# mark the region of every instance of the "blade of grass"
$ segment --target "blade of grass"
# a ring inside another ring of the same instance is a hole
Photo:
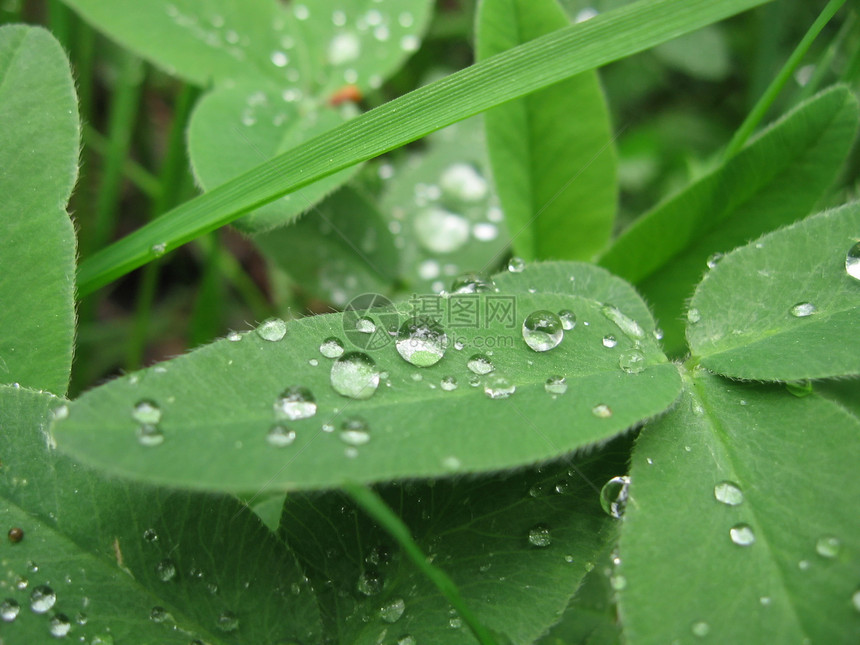
[[[771,106],[788,81],[792,76],[809,49],[812,43],[825,26],[846,1],[844,0],[830,0],[809,29],[743,122],[733,136],[724,153],[724,160],[731,158],[740,151],[756,128],[766,115]]]
[[[834,37],[814,67],[813,73],[810,79],[799,91],[796,103],[799,103],[813,96],[820,88],[827,74],[832,71],[832,66],[837,55],[843,47],[848,36],[854,30],[857,23],[856,15],[853,11],[848,14],[839,31]]]
[[[378,107],[259,166],[185,204],[84,261],[78,272],[78,294],[85,295],[153,259],[163,244],[168,251],[228,223],[259,206],[345,168],[380,155],[489,108],[583,72],[630,55],[769,1],[765,0],[643,0],[552,33],[488,59]]]

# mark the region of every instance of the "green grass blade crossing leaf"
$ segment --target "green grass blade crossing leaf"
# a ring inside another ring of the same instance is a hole
[[[597,73],[589,71],[488,111],[485,115],[488,145],[495,181],[512,239],[514,252],[527,260],[538,259],[590,260],[609,240],[615,215],[617,191],[617,165],[608,110]],[[482,0],[478,9],[476,55],[481,60],[568,25],[569,21],[555,0]]]
[[[768,0],[659,0],[655,2],[642,1],[558,31],[484,61],[370,111],[186,203],[111,246],[82,264],[78,275],[78,288],[84,295],[153,259],[162,245],[169,251],[266,203],[331,174],[415,140],[455,122],[570,77],[643,50],[670,39],[761,4]]]
[[[65,207],[77,177],[80,131],[75,93],[69,64],[59,43],[46,30],[21,26],[0,27],[0,168],[0,195],[0,238],[3,246],[0,271],[0,381],[64,395],[68,386],[73,353],[74,323],[75,234]]]

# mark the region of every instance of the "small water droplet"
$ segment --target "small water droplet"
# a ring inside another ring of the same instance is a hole
[[[7,598],[0,603],[0,618],[5,622],[13,622],[20,612],[20,606],[16,600],[9,598]]]
[[[625,589],[627,585],[627,581],[625,577],[619,574],[611,575],[609,580],[611,588],[616,591],[621,591]]]
[[[856,280],[860,280],[860,241],[851,247],[846,255],[845,264],[845,268],[848,275]]]
[[[162,412],[160,408],[154,401],[146,399],[136,403],[132,411],[132,416],[135,421],[142,424],[155,424],[159,423],[162,417]]]
[[[228,333],[226,337],[228,341],[233,342],[237,342],[241,340],[242,338],[242,334],[238,332],[234,331],[232,331]]]
[[[49,624],[49,631],[52,636],[59,638],[65,637],[69,632],[71,628],[71,622],[65,614],[59,613],[53,616]]]
[[[344,352],[344,347],[342,341],[335,337],[329,337],[322,342],[319,348],[320,353],[327,358],[339,358]]]
[[[627,476],[616,476],[607,481],[600,491],[600,504],[604,511],[613,518],[620,519],[623,517],[628,502],[630,478]]]
[[[547,547],[551,545],[552,541],[550,530],[545,524],[539,524],[529,530],[528,537],[528,542],[533,546],[541,548]]]
[[[816,307],[812,303],[806,302],[801,302],[791,307],[789,311],[792,316],[799,318],[811,316],[812,314],[816,312]]]
[[[359,38],[355,33],[349,32],[336,34],[329,43],[328,52],[328,56],[329,62],[333,65],[342,65],[357,60],[361,53],[361,42]]]
[[[607,335],[603,337],[602,342],[603,346],[607,348],[614,348],[617,344],[617,339],[612,335]]]
[[[803,571],[805,571],[809,569],[811,565],[811,563],[807,560],[800,560],[798,563],[798,568]]]
[[[156,571],[159,578],[162,582],[167,582],[173,580],[176,575],[176,567],[174,562],[169,558],[160,561],[156,567]]]
[[[851,600],[854,607],[859,613],[860,611],[860,589],[853,594]]]
[[[149,528],[144,531],[143,536],[144,540],[150,543],[154,543],[159,540],[159,536],[154,528]]]
[[[286,335],[287,329],[286,323],[284,320],[277,318],[270,318],[262,323],[256,330],[258,335],[263,339],[269,341],[280,341]]]
[[[601,307],[601,311],[606,318],[618,326],[622,331],[626,335],[633,338],[640,339],[644,339],[644,332],[640,325],[634,320],[626,315],[617,308],[609,304],[607,304]]]
[[[559,375],[548,377],[545,383],[545,391],[554,395],[560,395],[565,393],[568,388],[565,377]]]
[[[446,376],[441,379],[440,384],[440,388],[445,391],[455,391],[458,387],[457,379],[452,376]]]
[[[55,408],[52,412],[52,416],[53,420],[58,421],[68,418],[69,414],[69,408],[67,404],[63,404]]]
[[[692,308],[687,311],[687,319],[690,324],[694,324],[698,323],[701,319],[701,314],[698,309]]]
[[[369,356],[361,352],[352,351],[344,354],[333,363],[330,376],[330,381],[333,388],[338,394],[355,399],[368,399],[375,393],[379,384],[380,376],[375,363]]]
[[[397,350],[401,357],[411,364],[420,367],[428,367],[440,362],[447,348],[448,338],[440,324],[431,319],[423,317],[417,317],[404,322],[398,332],[395,344]]]
[[[343,442],[353,446],[360,446],[370,442],[369,426],[365,420],[359,417],[351,417],[344,420],[341,426],[340,438]]]
[[[137,438],[140,445],[147,447],[153,447],[161,445],[164,441],[165,438],[161,430],[157,425],[151,424],[142,424],[137,429]]]
[[[475,354],[467,361],[467,366],[474,374],[483,375],[493,372],[495,368],[491,360],[485,354]]]
[[[772,600],[770,597],[766,596],[762,596],[759,600],[761,605],[764,606],[768,606],[771,604]]]
[[[736,506],[744,502],[744,497],[740,488],[732,482],[727,481],[723,481],[715,485],[714,490],[714,495],[716,500],[724,504],[731,506]]]
[[[28,579],[23,577],[19,577],[15,583],[15,588],[20,591],[24,590],[28,587],[29,583]]]
[[[56,602],[57,597],[53,589],[45,585],[39,585],[33,589],[30,598],[30,606],[33,612],[41,614],[50,610]]]
[[[838,556],[841,549],[841,542],[836,536],[821,536],[816,543],[816,552],[823,557],[830,559],[836,558]]]
[[[692,625],[691,629],[694,636],[699,637],[703,637],[707,636],[710,631],[710,627],[708,623],[703,621],[698,621]]]
[[[402,635],[397,641],[397,645],[417,645],[417,641],[413,636],[409,635]]]
[[[592,408],[592,414],[599,418],[610,418],[613,414],[611,409],[608,405],[604,404],[598,404]]]
[[[563,330],[568,331],[573,329],[576,325],[576,321],[577,321],[575,313],[571,310],[567,309],[564,309],[558,312],[558,316],[561,322]]]
[[[501,376],[493,376],[488,379],[484,386],[484,392],[490,399],[504,399],[508,398],[515,393],[516,389],[515,385],[511,383],[505,378]]]
[[[401,598],[396,598],[387,603],[380,608],[379,612],[381,619],[387,623],[393,624],[401,618],[405,610],[405,601]]]
[[[471,203],[480,201],[485,198],[488,192],[488,183],[473,165],[465,163],[454,163],[446,168],[443,172],[439,182],[442,189],[452,197],[461,201]]]
[[[655,339],[659,341],[663,339],[664,335],[664,334],[663,330],[659,328],[655,328],[654,332],[653,333]]]
[[[277,447],[284,447],[290,445],[295,441],[296,435],[295,431],[284,426],[276,424],[270,428],[266,435],[266,440],[268,444]]]
[[[79,624],[80,625],[86,625],[88,621],[88,617],[85,613],[81,612],[78,612],[75,617],[75,622]]]
[[[432,206],[419,212],[414,221],[415,230],[418,240],[429,252],[442,254],[453,252],[460,248],[468,241],[470,232],[469,222],[461,215],[436,206]]]
[[[536,352],[544,352],[556,348],[562,341],[564,332],[560,318],[553,312],[546,310],[538,310],[528,315],[525,319],[522,326],[522,335],[527,345]]]
[[[522,258],[514,256],[509,260],[507,268],[509,272],[514,273],[521,273],[525,268],[525,262]]]
[[[619,366],[625,373],[632,374],[638,374],[645,370],[645,359],[643,354],[637,350],[631,350],[629,351],[623,352],[619,358]]]
[[[379,575],[374,572],[363,571],[359,577],[356,586],[357,590],[362,594],[366,596],[370,596],[378,594],[382,588],[382,581]]]
[[[274,409],[275,417],[279,419],[296,420],[313,417],[317,411],[317,406],[315,398],[310,390],[302,386],[295,385],[287,388],[276,400],[274,404]]]
[[[222,632],[228,633],[236,631],[239,626],[239,620],[235,613],[228,611],[224,611],[219,616],[216,623],[216,627]]]
[[[310,15],[309,9],[306,5],[302,4],[295,4],[293,7],[293,13],[295,17],[299,20],[303,21],[308,19]]]
[[[271,52],[270,60],[276,67],[281,68],[285,67],[289,62],[289,57],[285,52],[278,50]]]
[[[372,318],[365,316],[357,319],[355,323],[355,331],[366,334],[373,334],[377,328],[375,323]]]
[[[755,543],[755,535],[751,526],[744,523],[736,525],[730,529],[730,537],[732,542],[740,546],[749,546]]]
[[[488,278],[474,273],[468,273],[457,277],[452,283],[451,292],[453,294],[489,293],[496,291],[496,286],[494,282]]]
[[[786,390],[796,397],[801,398],[813,393],[813,386],[812,381],[804,379],[806,380],[789,381],[785,383]]]
[[[719,252],[715,252],[709,256],[706,262],[708,269],[712,269],[721,261],[725,254]]]

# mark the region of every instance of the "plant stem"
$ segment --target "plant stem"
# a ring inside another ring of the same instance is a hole
[[[733,136],[724,153],[723,160],[728,160],[739,152],[767,113],[771,106],[806,54],[812,43],[824,27],[845,2],[845,0],[830,0],[809,29],[746,118]]]
[[[378,522],[391,536],[395,538],[412,562],[437,588],[464,620],[474,635],[482,645],[495,645],[496,642],[489,630],[483,626],[466,604],[455,584],[445,572],[431,564],[412,537],[409,529],[403,522],[371,488],[355,484],[347,484],[343,488],[361,508]]]

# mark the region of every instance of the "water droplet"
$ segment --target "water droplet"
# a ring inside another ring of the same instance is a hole
[[[418,37],[412,34],[409,34],[402,37],[400,42],[400,46],[403,51],[408,52],[412,52],[417,51],[420,45],[420,41]]]
[[[440,388],[445,391],[452,391],[457,389],[458,387],[457,379],[452,376],[446,376],[441,379],[440,384]]]
[[[236,631],[239,626],[239,619],[232,611],[225,611],[220,614],[216,623],[216,627],[222,632],[226,632],[227,633]]]
[[[365,571],[359,576],[356,587],[360,593],[366,596],[370,596],[378,594],[382,588],[382,580],[377,573]]]
[[[361,42],[358,36],[351,32],[336,34],[329,43],[328,52],[328,56],[329,62],[333,65],[342,65],[357,60],[361,52]]]
[[[564,309],[560,311],[559,310],[558,315],[562,325],[563,330],[568,331],[573,329],[576,325],[577,320],[575,314],[572,310]]]
[[[811,565],[809,561],[807,560],[802,560],[798,562],[798,568],[803,571],[805,571],[809,569]]]
[[[516,387],[505,378],[501,376],[492,376],[484,386],[484,391],[487,396],[492,399],[506,399],[515,393]]]
[[[56,602],[57,597],[53,589],[45,585],[39,585],[33,589],[30,598],[30,605],[33,612],[41,614],[50,610]]]
[[[341,426],[340,438],[343,442],[353,446],[360,446],[370,442],[369,426],[365,420],[359,417],[351,417],[344,420]]]
[[[473,225],[472,230],[473,237],[479,241],[487,242],[496,239],[498,236],[498,227],[493,224],[485,222],[480,222]]]
[[[344,352],[344,347],[342,342],[336,337],[329,337],[322,342],[319,348],[320,353],[327,358],[339,358]]]
[[[687,319],[690,324],[694,324],[698,323],[701,319],[701,314],[697,308],[693,308],[688,310],[687,315]]]
[[[352,351],[345,354],[336,360],[332,366],[330,377],[330,381],[333,388],[338,394],[355,399],[368,399],[374,394],[379,384],[380,377],[374,361],[365,353]]]
[[[497,289],[495,283],[491,280],[478,274],[472,273],[468,273],[457,277],[452,283],[451,289],[451,293],[456,294],[487,293],[493,292]]]
[[[397,641],[397,645],[417,645],[417,641],[413,636],[409,635],[402,635]]]
[[[796,304],[790,308],[790,314],[795,317],[800,318],[809,316],[816,312],[816,307],[812,303],[806,302],[802,302],[797,304]]]
[[[140,400],[134,407],[132,411],[132,416],[135,421],[142,424],[155,424],[159,423],[162,417],[162,412],[159,406],[151,400]]]
[[[548,377],[545,383],[545,391],[554,395],[560,395],[565,393],[568,388],[565,377],[559,375]]]
[[[290,445],[295,441],[296,435],[295,431],[281,425],[276,424],[271,427],[267,433],[266,440],[268,444],[277,447],[284,447]]]
[[[149,424],[142,424],[137,429],[137,438],[140,445],[147,447],[153,447],[161,445],[164,441],[165,437],[160,429],[157,425]]]
[[[237,342],[241,340],[242,338],[242,334],[238,332],[234,331],[232,331],[228,333],[226,337],[228,341],[233,342]]]
[[[617,344],[617,340],[613,335],[608,335],[603,337],[602,342],[603,346],[607,348],[614,348]]]
[[[458,629],[462,628],[462,621],[461,617],[457,615],[454,615],[449,618],[448,624],[451,629]]]
[[[592,408],[592,414],[599,418],[607,418],[611,417],[613,413],[611,409],[608,405],[604,404],[598,404]]]
[[[784,384],[788,392],[797,397],[800,398],[807,396],[813,392],[813,383],[809,380],[800,380],[796,381],[789,381]]]
[[[772,599],[770,597],[766,596],[761,596],[763,597],[760,597],[759,601],[762,606],[768,606],[772,603]]]
[[[831,559],[835,558],[838,556],[841,549],[841,541],[834,536],[822,536],[817,540],[816,547],[817,553],[823,557]]]
[[[543,524],[539,524],[529,530],[528,537],[528,542],[533,546],[542,548],[550,546],[552,542],[552,539],[549,528]]]
[[[613,518],[619,519],[623,517],[628,502],[630,478],[627,476],[616,476],[609,480],[602,488],[600,492],[600,504],[604,511]]]
[[[548,351],[558,346],[563,338],[564,332],[560,318],[553,312],[546,310],[539,310],[528,315],[525,319],[522,326],[522,335],[527,345],[535,351],[540,352]]]
[[[465,163],[456,163],[451,165],[443,171],[439,182],[442,189],[450,196],[463,202],[471,203],[480,201],[485,198],[488,192],[488,185],[486,180],[472,165]]]
[[[730,529],[730,539],[736,544],[740,546],[751,546],[755,541],[755,535],[751,526],[744,523],[736,525]]]
[[[298,386],[294,385],[287,388],[274,403],[274,411],[276,418],[280,419],[297,420],[313,417],[317,411],[317,406],[315,398],[309,389],[302,386]]]
[[[381,607],[379,613],[382,620],[392,624],[398,621],[404,613],[405,609],[405,601],[401,598],[396,598]]]
[[[158,541],[159,537],[155,529],[151,528],[145,530],[143,534],[143,539],[150,543],[154,543]]]
[[[20,612],[20,605],[14,599],[8,598],[0,602],[0,618],[5,622],[13,622]]]
[[[271,53],[270,59],[273,64],[277,67],[282,68],[286,66],[289,62],[289,57],[285,52],[277,50]]]
[[[376,330],[376,325],[372,318],[366,316],[357,318],[355,324],[355,331],[366,334],[373,334]]]
[[[69,632],[71,628],[71,622],[65,614],[59,613],[52,617],[49,626],[49,631],[52,636],[59,638],[65,637]]]
[[[491,360],[485,354],[475,354],[467,361],[467,368],[475,374],[480,375],[488,374],[494,371],[495,367]]]
[[[404,322],[398,332],[395,344],[397,351],[407,362],[419,367],[427,367],[435,364],[441,360],[447,347],[448,339],[442,327],[436,322],[429,318],[414,318]]]
[[[708,269],[713,269],[720,261],[724,257],[724,253],[716,252],[709,256],[706,262]]]
[[[663,330],[659,328],[655,328],[654,332],[653,333],[655,339],[659,341],[663,339],[664,335],[664,334]]]
[[[75,617],[75,622],[81,625],[86,625],[88,621],[88,617],[85,613],[81,612],[78,612]]]
[[[256,330],[258,335],[263,339],[269,341],[280,341],[286,335],[287,329],[286,323],[284,320],[277,318],[270,318],[262,323]]]
[[[15,588],[20,591],[24,590],[28,587],[29,583],[28,579],[23,577],[19,577],[15,583]]]
[[[617,308],[612,305],[606,304],[601,309],[604,316],[619,327],[625,335],[633,338],[640,339],[644,339],[644,331],[637,322],[626,315]]]
[[[632,374],[637,374],[642,372],[645,368],[645,359],[643,354],[637,350],[631,350],[621,354],[619,358],[619,366],[625,373]]]
[[[461,461],[455,456],[447,456],[442,459],[441,463],[444,469],[450,471],[454,471],[459,470],[462,465]]]
[[[436,253],[450,253],[460,248],[468,241],[470,231],[468,221],[460,215],[438,207],[431,207],[421,211],[416,217],[414,225],[419,242],[429,251]]]
[[[853,594],[851,600],[854,607],[859,613],[860,611],[860,589]]]
[[[508,265],[508,271],[512,273],[521,273],[525,268],[525,262],[522,258],[514,256],[509,260]]]
[[[710,627],[708,623],[703,621],[698,621],[692,625],[691,630],[694,636],[699,637],[703,637],[707,636],[710,631]]]
[[[732,482],[724,481],[715,485],[714,490],[714,495],[716,500],[724,504],[731,506],[735,506],[739,505],[744,501],[744,497],[740,488]]]
[[[307,6],[303,4],[295,4],[293,7],[293,12],[295,17],[299,20],[307,20],[310,14],[309,10]]]
[[[627,581],[625,577],[619,574],[616,574],[609,577],[610,585],[614,591],[621,591],[625,589],[627,585]]]
[[[860,241],[851,247],[846,255],[845,266],[846,271],[849,276],[857,280],[860,280]]]
[[[173,580],[176,575],[176,567],[174,562],[170,559],[164,559],[159,562],[156,567],[156,571],[159,578],[162,582],[167,582]]]

